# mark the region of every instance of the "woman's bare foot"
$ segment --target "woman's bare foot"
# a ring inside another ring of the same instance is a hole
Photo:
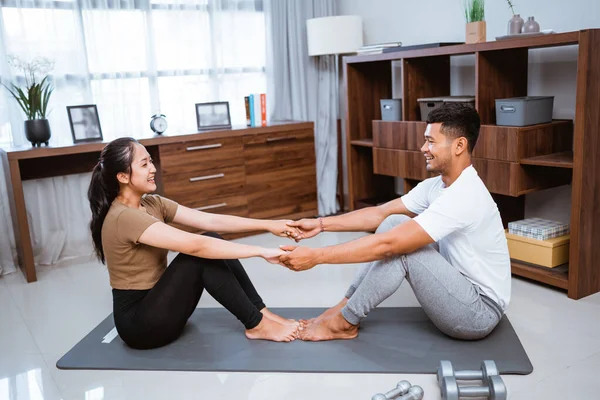
[[[300,319],[301,324],[305,326],[309,324],[318,323],[324,319],[336,315],[345,306],[348,301],[348,299],[344,297],[338,304],[330,308],[317,317],[306,320]]]
[[[263,315],[265,317],[271,320],[279,323],[285,325],[293,325],[298,326],[299,322],[293,319],[287,319],[280,316],[272,312],[265,307],[261,310],[260,311]]]
[[[259,325],[252,329],[246,330],[245,334],[248,339],[261,339],[279,342],[291,342],[297,338],[297,331],[298,327],[294,325],[284,325],[265,317],[263,317]]]
[[[359,327],[351,324],[345,320],[341,313],[336,314],[325,318],[318,322],[307,325],[299,334],[299,339],[306,341],[320,341],[340,339],[353,339],[357,337]]]

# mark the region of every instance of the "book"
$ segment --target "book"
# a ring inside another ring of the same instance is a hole
[[[246,116],[246,124],[247,126],[251,126],[250,107],[250,101],[249,96],[245,96],[244,99],[245,108]]]

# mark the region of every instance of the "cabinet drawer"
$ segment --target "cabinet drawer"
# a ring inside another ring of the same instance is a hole
[[[427,172],[425,159],[422,152],[413,151],[373,148],[373,168],[375,174],[394,176],[409,179],[422,180],[436,175]]]
[[[518,162],[525,158],[572,150],[573,134],[573,123],[569,120],[556,120],[551,123],[524,127],[516,127],[485,125],[481,125],[479,137],[473,153],[473,157],[503,161]]]
[[[308,159],[315,160],[314,141],[314,135],[312,130],[299,130],[295,131],[290,131],[248,136],[244,137],[244,151],[245,163],[247,166],[260,165],[264,169],[278,168],[279,164],[282,160],[299,159]]]
[[[175,174],[200,171],[211,169],[243,165],[243,142],[241,137],[228,137],[224,138],[219,138],[169,144],[159,146],[160,160],[163,177]]]
[[[302,160],[286,160],[276,169],[257,171],[246,174],[246,191],[248,198],[249,215],[253,218],[270,218],[313,210],[317,210],[316,170],[314,160],[300,159]]]
[[[244,217],[248,217],[247,199],[245,195],[219,197],[200,199],[195,199],[186,204],[181,204],[187,207],[210,213],[241,216]]]
[[[244,193],[245,181],[245,174],[244,165],[224,168],[212,169],[192,173],[188,172],[176,174],[172,174],[164,178],[163,184],[164,188],[165,196],[185,205],[190,204],[195,201],[225,196],[235,195]]]
[[[403,150],[419,151],[425,142],[424,135],[427,125],[425,122],[409,121],[376,121],[372,121],[373,133],[373,143],[374,147],[381,148]]]

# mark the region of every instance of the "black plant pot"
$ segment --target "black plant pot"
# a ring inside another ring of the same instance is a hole
[[[46,119],[37,119],[35,120],[26,120],[24,123],[26,138],[32,143],[33,147],[37,146],[39,147],[43,143],[47,146],[49,140],[51,136],[51,132],[48,120]]]

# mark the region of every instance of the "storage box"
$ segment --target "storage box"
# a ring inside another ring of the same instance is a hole
[[[382,120],[385,121],[402,121],[401,104],[401,99],[380,99],[381,112]]]
[[[537,240],[521,236],[511,234],[506,232],[509,253],[511,259],[517,260],[545,267],[552,268],[569,262],[569,252],[570,236],[566,235],[546,240]]]
[[[551,123],[552,119],[554,96],[528,96],[503,99],[496,99],[496,124],[503,126],[524,126],[547,123]]]
[[[527,237],[538,240],[545,240],[569,234],[569,224],[566,224],[556,221],[538,218],[529,218],[522,220],[509,222],[508,227],[508,232],[517,235]]]
[[[460,102],[469,105],[474,108],[475,106],[475,96],[438,96],[440,97],[421,98],[417,99],[420,105],[421,121],[427,121],[428,116],[430,112],[440,107],[447,102]]]

